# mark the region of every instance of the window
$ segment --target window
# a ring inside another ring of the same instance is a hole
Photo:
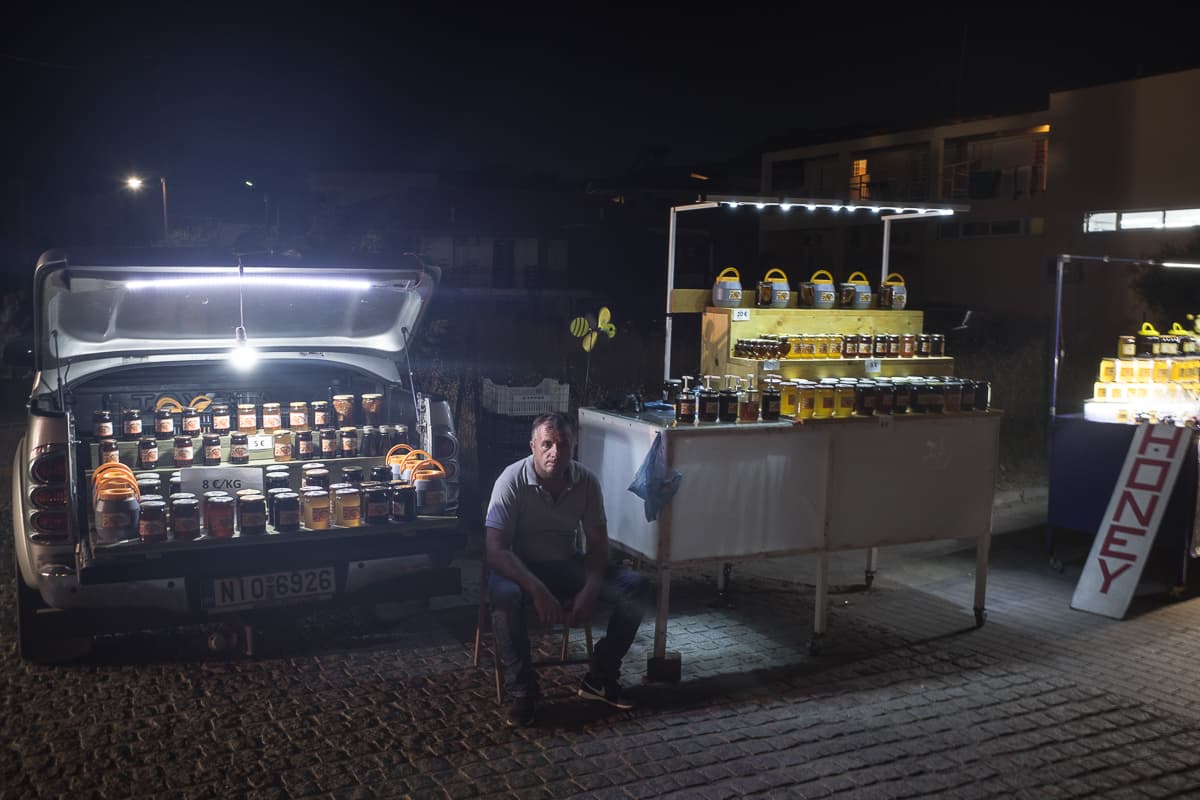
[[[867,170],[867,159],[856,159],[852,161],[852,170],[849,188],[849,200],[870,200],[870,176]]]
[[[1083,229],[1085,233],[1089,233],[1152,229],[1175,229],[1200,227],[1200,208],[1184,208],[1186,209],[1113,211],[1091,212],[1085,215]]]

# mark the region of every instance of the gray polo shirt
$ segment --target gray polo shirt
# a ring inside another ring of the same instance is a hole
[[[513,533],[513,550],[523,561],[550,561],[570,558],[578,552],[576,534],[581,523],[586,528],[607,524],[600,484],[594,473],[576,461],[571,461],[568,485],[557,500],[539,484],[532,455],[508,466],[495,481],[486,517],[486,527]]]

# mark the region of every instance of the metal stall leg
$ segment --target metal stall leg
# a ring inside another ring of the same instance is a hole
[[[717,585],[718,593],[716,598],[709,607],[733,609],[735,606],[731,598],[730,588],[732,568],[732,563],[726,561],[718,573],[717,580]]]
[[[867,560],[865,570],[865,584],[867,588],[871,587],[877,571],[878,551],[877,547],[868,548],[867,555]]]
[[[661,682],[678,683],[681,678],[681,658],[678,652],[669,653],[665,651],[669,602],[670,578],[670,567],[660,564],[657,571],[658,583],[658,594],[654,633],[654,642],[652,654],[647,660],[646,680],[650,682]]]
[[[809,642],[808,649],[810,655],[817,655],[820,651],[827,626],[828,596],[828,554],[822,550],[817,556],[817,569],[814,606],[814,616],[813,635]]]
[[[974,611],[976,627],[982,627],[986,619],[985,600],[991,535],[990,531],[980,536],[977,541],[977,559],[974,604]]]

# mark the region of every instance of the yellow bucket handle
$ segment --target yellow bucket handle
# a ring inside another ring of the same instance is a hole
[[[1143,322],[1138,334],[1147,335],[1159,335],[1159,333],[1151,323],[1147,322]]]
[[[847,282],[849,283],[861,285],[869,285],[869,282],[865,274],[860,271],[855,271],[848,277]]]
[[[417,463],[424,459],[432,459],[432,455],[427,451],[418,449],[414,449],[407,453],[399,463],[402,471],[409,466],[410,462]]]
[[[788,279],[785,273],[780,268],[771,268],[764,276],[763,281],[770,281],[777,272],[779,278],[783,279],[783,282],[787,283]]]
[[[400,443],[393,446],[387,453],[385,457],[385,464],[399,464],[403,462],[403,457],[412,451],[412,447],[404,443]],[[393,461],[393,456],[400,450],[403,454]]]
[[[135,497],[140,501],[141,497],[139,488],[135,481],[130,481],[124,478],[107,478],[99,482],[95,490],[94,495],[98,498],[107,488],[121,488],[130,489]]]
[[[727,277],[728,274],[732,273],[732,276],[740,282],[740,273],[736,268],[731,266],[723,269],[717,276],[717,280]]]
[[[414,466],[410,480],[415,482],[419,476],[425,479],[439,476],[445,479],[446,475],[446,471],[443,465],[435,459],[430,458],[421,461]],[[436,465],[436,469],[429,468],[425,465]]]
[[[133,471],[125,464],[118,462],[106,462],[97,467],[93,472],[92,479],[93,489],[98,485],[102,477],[111,472],[126,476],[130,479],[135,479]]]
[[[897,285],[904,286],[905,284],[904,278],[898,273],[889,273],[885,279],[883,285],[888,285],[893,286]],[[894,277],[896,280],[892,281]]]
[[[1174,322],[1171,329],[1170,329],[1169,333],[1178,335],[1179,334],[1187,335],[1189,332],[1181,326],[1179,322]]]
[[[833,283],[833,276],[829,271],[822,269],[813,273],[810,279],[810,282],[817,283],[818,278],[823,276],[826,280],[826,282]]]

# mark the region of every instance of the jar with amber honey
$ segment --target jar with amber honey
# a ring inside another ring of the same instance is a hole
[[[272,434],[282,428],[282,420],[280,403],[274,402],[268,403],[264,402],[262,406],[262,429],[264,434]]]
[[[253,403],[239,403],[237,406],[237,418],[238,424],[237,429],[239,433],[249,435],[258,433],[257,406]]]
[[[301,495],[301,514],[304,527],[311,530],[327,530],[330,526],[330,508],[328,492],[322,489],[312,489],[304,491]]]
[[[348,487],[336,490],[333,511],[335,524],[342,527],[359,527],[361,514],[361,503],[359,489]]]
[[[274,431],[273,438],[274,460],[277,462],[290,462],[293,458],[293,442],[292,435],[290,430],[283,429]]]

